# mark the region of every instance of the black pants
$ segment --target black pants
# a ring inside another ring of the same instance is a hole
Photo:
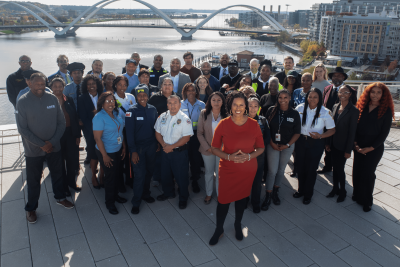
[[[336,149],[332,144],[331,148],[331,152],[333,169],[333,189],[339,193],[341,195],[346,195],[345,184],[346,179],[346,175],[344,170],[347,159],[344,157],[345,153],[346,152]]]
[[[155,142],[149,145],[143,146],[137,146],[137,152],[139,156],[139,160],[137,164],[132,164],[133,171],[135,174],[135,178],[133,181],[133,189],[134,195],[131,201],[133,207],[140,207],[142,197],[145,198],[150,197],[150,184],[154,169],[154,163],[156,156],[156,152],[158,144]]]
[[[114,207],[115,199],[118,194],[118,190],[117,183],[121,168],[121,159],[122,147],[121,150],[117,152],[113,153],[108,153],[106,154],[113,160],[111,168],[104,165],[103,157],[100,151],[96,148],[96,153],[99,161],[104,171],[104,176],[103,181],[105,189],[105,201],[107,209]]]
[[[353,195],[356,199],[357,203],[368,206],[372,206],[373,202],[373,194],[376,176],[375,173],[377,167],[383,155],[384,151],[384,145],[381,145],[365,155],[359,153],[355,151],[354,153],[353,170]],[[361,147],[367,147],[366,145]]]
[[[62,159],[62,173],[64,184],[64,188],[65,192],[69,191],[68,187],[75,187],[76,185],[75,176],[76,166],[79,165],[79,147],[76,143],[76,137],[73,137],[72,134],[71,127],[67,127],[63,135],[60,140],[61,145]]]
[[[217,222],[216,231],[223,231],[223,227],[226,217],[228,213],[229,207],[231,203],[223,204],[222,204],[218,202],[217,207]],[[243,215],[246,205],[247,201],[245,197],[243,199],[235,201],[235,224],[240,224],[242,220]]]
[[[307,198],[311,198],[313,195],[313,191],[316,180],[318,166],[322,155],[324,150],[325,144],[323,139],[313,139],[308,136],[301,135],[296,142],[296,161],[298,176],[298,181],[299,185],[298,192],[302,194]]]
[[[127,152],[124,159],[122,160],[121,161],[121,169],[119,173],[119,175],[117,179],[117,189],[122,188],[124,188],[125,184],[124,186],[125,182],[127,184],[131,183],[132,185],[131,172],[131,164],[130,166],[131,161],[130,157],[130,153]],[[127,148],[128,148],[127,140],[128,139],[124,138],[123,143],[124,141]],[[126,138],[126,131],[124,127],[123,132],[123,133]],[[125,174],[125,178],[124,180],[124,176]],[[125,180],[126,182],[123,181]]]
[[[189,184],[188,170],[189,168],[188,149],[183,151],[173,151],[169,153],[162,151],[161,174],[161,180],[163,192],[166,196],[171,196],[175,195],[175,185],[174,178],[179,188],[179,201],[187,201],[189,194],[188,188]]]
[[[324,163],[324,167],[323,168],[329,171],[332,170],[333,166],[332,159],[332,152],[328,152],[327,150],[323,150],[325,151]]]
[[[65,196],[64,185],[62,175],[62,156],[61,151],[57,152],[48,153],[44,156],[34,157],[26,157],[26,168],[27,178],[28,196],[28,200],[24,210],[29,211],[33,211],[37,209],[38,205],[38,201],[40,196],[41,184],[40,184],[42,176],[43,164],[46,160],[50,172],[52,184],[53,191],[55,199],[65,199],[66,195]]]
[[[203,161],[201,154],[199,151],[200,144],[197,137],[197,132],[195,129],[194,134],[194,135],[190,137],[190,139],[188,143],[189,146],[188,153],[190,165],[191,176],[191,180],[196,180],[196,181],[200,179],[202,161]]]
[[[261,186],[264,169],[264,161],[265,157],[264,153],[257,157],[257,163],[258,165],[256,174],[252,185],[251,196],[251,202],[253,207],[260,207],[261,190]]]

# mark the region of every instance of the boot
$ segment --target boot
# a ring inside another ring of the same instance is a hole
[[[212,246],[213,246],[217,244],[219,240],[223,236],[224,232],[223,228],[219,228],[219,229],[217,228],[214,233],[211,239],[210,238],[209,245]]]
[[[238,241],[242,241],[243,239],[243,234],[241,226],[241,223],[239,222],[235,222],[234,224],[235,232],[235,236]]]
[[[266,193],[263,203],[261,204],[261,208],[263,211],[267,211],[271,203],[271,195],[273,195],[269,192],[266,192]]]
[[[273,189],[272,196],[272,200],[275,205],[280,205],[281,202],[278,195],[279,187],[274,187]]]

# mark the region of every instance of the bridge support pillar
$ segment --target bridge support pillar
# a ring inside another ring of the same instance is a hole
[[[73,30],[68,30],[67,32],[61,35],[57,34],[55,34],[55,38],[61,38],[59,39],[70,37],[74,37],[76,36],[76,32]]]
[[[182,34],[181,40],[192,40],[192,35],[188,36],[183,36]]]

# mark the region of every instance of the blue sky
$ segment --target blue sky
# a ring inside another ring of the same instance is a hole
[[[286,4],[289,4],[289,12],[300,9],[310,9],[313,3],[332,3],[332,0],[294,0],[276,1],[254,0],[249,2],[244,0],[217,1],[213,0],[192,1],[171,0],[144,0],[160,9],[174,8],[187,9],[191,8],[196,9],[217,9],[225,7],[229,5],[246,4],[254,6],[261,9],[265,5],[268,11],[272,3],[273,7],[273,11],[277,11],[279,3],[281,6],[281,11],[286,11]],[[52,0],[39,0],[40,3],[51,5],[57,5],[61,4],[68,5],[89,5],[93,5],[101,0],[70,0],[66,1]],[[137,3],[130,0],[121,0],[106,6],[110,8],[137,8],[141,9],[146,7],[141,4]],[[22,2],[24,1],[16,0],[18,2]]]

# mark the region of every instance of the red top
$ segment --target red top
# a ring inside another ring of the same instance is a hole
[[[212,147],[219,148],[222,146],[222,151],[229,154],[236,153],[239,149],[244,153],[251,153],[257,148],[264,148],[263,136],[260,128],[256,120],[250,118],[241,126],[236,125],[232,120],[230,116],[220,121],[215,130],[212,143]],[[243,163],[236,163],[221,158],[219,165],[219,175],[218,198],[219,203],[224,204],[230,203],[244,198],[250,195],[252,185],[257,169],[257,158],[252,159]]]

